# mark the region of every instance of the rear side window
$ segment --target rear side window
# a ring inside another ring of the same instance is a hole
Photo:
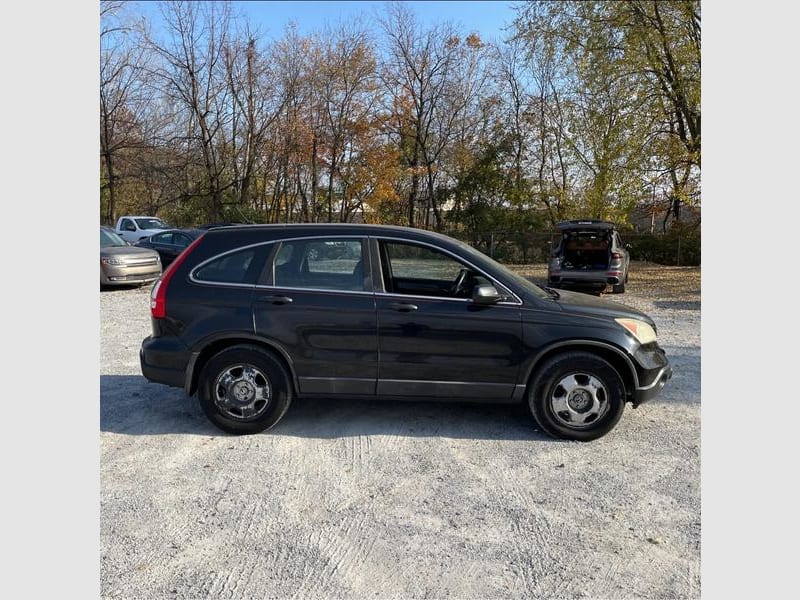
[[[189,236],[177,233],[174,233],[173,239],[171,243],[178,246],[183,248],[187,247],[191,244],[192,240]]]
[[[368,271],[365,267],[363,241],[359,239],[304,239],[283,242],[276,255],[273,267],[274,285],[278,287],[349,291],[367,291],[369,286],[367,279]]]
[[[153,243],[168,244],[173,244],[173,233],[171,232],[166,233],[158,234],[151,236],[151,240]]]
[[[197,268],[192,275],[195,280],[212,283],[255,284],[263,264],[255,258],[259,255],[263,257],[267,250],[262,246],[248,248],[228,253],[213,259]]]

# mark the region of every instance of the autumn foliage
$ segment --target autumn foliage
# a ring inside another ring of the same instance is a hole
[[[378,17],[340,23],[304,36],[291,24],[276,39],[268,39],[224,2],[158,2],[160,21],[157,27],[136,15],[134,3],[101,2],[100,127],[100,220],[109,224],[121,213],[154,213],[180,226],[212,221],[293,222],[357,221],[405,225],[457,232],[545,229],[562,218],[595,217],[626,223],[634,207],[658,204],[673,219],[680,219],[680,207],[700,203],[699,2],[563,2],[522,3],[504,38],[488,40],[446,22],[426,25],[415,17],[413,4],[389,3]]]

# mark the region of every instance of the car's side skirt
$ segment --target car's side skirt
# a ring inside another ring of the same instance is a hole
[[[298,377],[300,395],[328,395],[332,394],[339,395],[365,395],[372,396],[375,392],[376,380],[372,378],[317,377]]]
[[[473,382],[412,380],[379,379],[377,385],[377,396],[386,396],[426,397],[464,399],[480,399],[511,402],[515,386],[513,383],[493,383]]]

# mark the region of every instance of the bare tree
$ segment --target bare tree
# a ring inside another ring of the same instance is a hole
[[[324,104],[318,82],[318,71],[323,67],[319,45],[312,38],[300,36],[295,26],[289,25],[285,37],[276,44],[275,60],[280,80],[286,95],[286,102],[278,123],[281,141],[281,197],[284,204],[284,219],[291,220],[295,211],[294,203],[299,199],[299,216],[308,223],[323,220],[325,211],[320,199],[320,194],[323,165],[322,159],[324,140]],[[281,203],[274,200],[275,208]]]
[[[226,135],[230,130],[229,90],[225,76],[224,53],[228,40],[230,21],[230,6],[219,2],[196,3],[177,0],[161,4],[167,39],[163,41],[152,36],[147,37],[149,46],[163,62],[152,72],[162,83],[164,92],[173,102],[182,107],[186,120],[186,136],[193,148],[199,151],[206,187],[197,191],[198,195],[207,195],[210,202],[206,213],[212,221],[224,219],[223,193],[233,185],[232,178],[226,178],[229,157],[225,155]]]
[[[254,173],[260,157],[263,157],[265,139],[283,107],[286,98],[275,83],[276,78],[268,58],[258,47],[259,38],[249,27],[245,27],[240,38],[231,40],[224,48],[225,72],[231,101],[230,132],[234,189],[239,204],[244,207],[249,206],[253,188]]]
[[[104,214],[100,217],[105,223],[112,224],[116,219],[120,174],[118,162],[125,150],[140,145],[140,137],[137,133],[136,97],[139,87],[142,68],[143,51],[136,38],[136,26],[125,19],[123,11],[124,2],[102,1],[100,5],[101,13],[100,52],[100,141],[101,157],[104,170],[104,180],[101,185],[101,191],[107,192]]]
[[[432,166],[443,144],[441,136],[449,133],[450,116],[438,114],[445,109],[444,100],[455,59],[454,42],[457,37],[451,24],[439,24],[425,30],[416,22],[413,12],[404,4],[394,3],[388,6],[386,16],[380,20],[387,42],[386,54],[381,74],[389,102],[387,128],[397,141],[403,160],[410,175],[410,187],[407,199],[408,226],[414,226],[421,180],[427,175],[428,188],[427,207],[435,207],[435,200],[432,195]],[[442,222],[437,214],[437,225]]]
[[[360,23],[340,23],[335,29],[327,28],[320,37],[319,49],[316,55],[320,60],[313,82],[321,101],[322,113],[322,137],[323,145],[320,149],[326,164],[327,178],[326,202],[328,222],[333,221],[337,202],[334,196],[338,195],[338,221],[345,221],[352,211],[347,195],[347,180],[342,176],[347,159],[358,153],[358,136],[368,122],[379,95],[375,77],[376,62],[371,41],[365,29]]]

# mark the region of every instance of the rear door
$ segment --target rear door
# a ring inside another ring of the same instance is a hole
[[[293,364],[301,395],[374,395],[377,377],[378,360],[376,307],[369,267],[369,248],[365,237],[321,236],[281,241],[273,255],[271,265],[254,295],[253,313],[256,335],[273,341],[286,351]]]

